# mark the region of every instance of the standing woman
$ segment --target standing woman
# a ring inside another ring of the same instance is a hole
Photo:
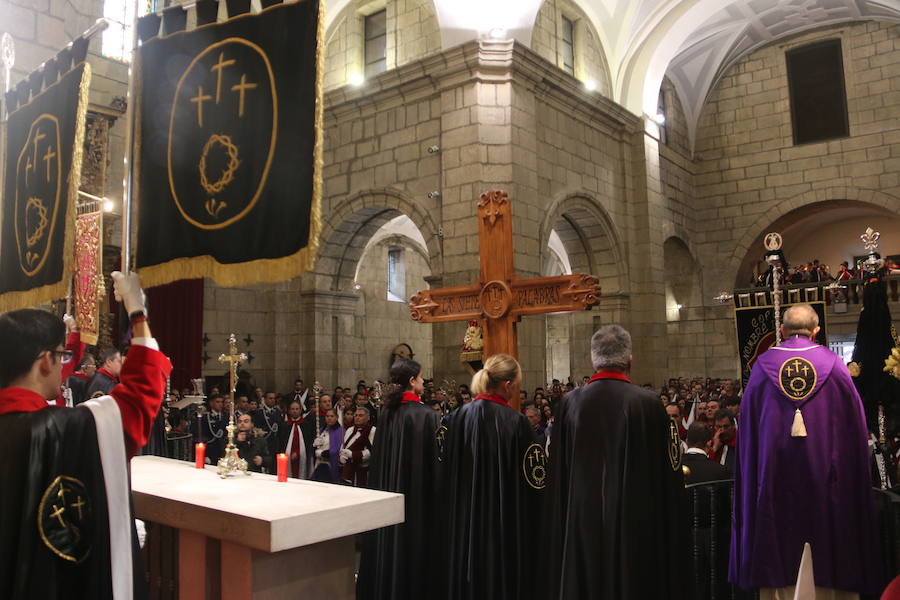
[[[534,432],[527,419],[509,405],[521,380],[521,368],[514,357],[504,354],[497,354],[488,358],[484,365],[473,377],[471,387],[476,396],[472,402],[462,406],[448,422],[447,441],[447,477],[449,516],[446,535],[448,547],[448,579],[445,597],[451,600],[472,600],[484,598],[517,600],[532,598],[533,557],[538,554],[535,520],[540,508],[541,493],[546,481],[546,463],[544,449],[536,442]]]
[[[437,545],[443,542],[434,535],[435,477],[437,462],[435,436],[439,426],[437,413],[422,403],[421,397],[424,387],[420,364],[412,360],[398,359],[390,368],[390,379],[393,389],[388,395],[378,422],[378,429],[374,439],[369,485],[373,489],[401,493],[405,495],[405,520],[403,524],[386,527],[367,534],[363,547],[356,596],[361,600],[421,600],[435,597],[437,593],[434,570],[434,555]]]

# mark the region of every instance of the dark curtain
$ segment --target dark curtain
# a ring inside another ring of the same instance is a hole
[[[201,365],[203,329],[203,279],[188,279],[146,289],[151,330],[159,344],[161,351],[171,359],[173,366],[171,377],[171,389],[192,388],[190,378],[201,378]]]

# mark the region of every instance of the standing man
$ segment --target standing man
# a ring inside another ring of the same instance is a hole
[[[548,521],[544,527],[550,537],[545,554],[548,559],[547,588],[540,598],[563,600],[644,600],[672,600],[692,597],[685,581],[688,536],[680,441],[677,426],[666,414],[656,394],[632,384],[627,375],[632,363],[631,335],[619,325],[604,326],[591,338],[591,359],[596,372],[586,385],[569,393],[558,403],[550,448]]]
[[[119,377],[123,364],[123,360],[120,351],[114,348],[108,348],[100,354],[100,362],[101,366],[96,371],[88,385],[85,394],[85,399],[89,399],[105,395],[118,383]]]
[[[85,354],[75,371],[69,377],[66,383],[72,393],[73,406],[84,402],[87,398],[85,394],[90,381],[95,374],[97,369],[96,360],[92,354]]]
[[[369,466],[372,447],[375,435],[375,427],[370,424],[368,410],[364,405],[356,408],[354,419],[354,427],[346,431],[339,456],[339,461],[341,465],[341,478],[344,483],[357,487],[366,487],[368,479]]]
[[[301,407],[305,407],[307,398],[310,390],[304,385],[303,379],[297,378],[294,384],[294,389],[290,393],[282,395],[282,397],[285,402],[285,410],[286,412],[291,402],[299,402]]]
[[[58,396],[63,361],[71,352],[63,349],[65,327],[62,320],[45,311],[28,309],[0,314],[0,426],[0,455],[8,458],[0,474],[0,584],[0,598],[30,598],[53,599],[86,597],[102,599],[144,597],[146,593],[136,534],[130,507],[127,462],[147,441],[153,421],[159,409],[171,365],[151,336],[138,275],[113,272],[115,298],[123,300],[131,321],[133,334],[131,356],[121,373],[121,382],[107,395],[88,401],[76,408],[48,407],[46,400]]]
[[[882,584],[878,554],[879,544],[868,460],[867,431],[862,403],[846,367],[837,355],[814,342],[819,331],[818,316],[809,304],[798,304],[785,311],[782,329],[783,343],[766,351],[757,359],[742,399],[740,421],[729,579],[746,590],[760,588],[762,600],[793,592],[778,589],[795,585],[805,543],[809,543],[816,587],[859,593],[878,593]]]

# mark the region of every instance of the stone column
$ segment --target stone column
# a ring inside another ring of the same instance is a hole
[[[659,165],[658,129],[654,123],[645,119],[645,130],[633,134],[632,152],[630,164],[632,188],[631,199],[631,244],[629,265],[631,277],[630,316],[628,327],[632,335],[634,360],[632,373],[634,381],[641,383],[650,382],[656,385],[662,384],[667,376],[666,328],[663,239],[663,222],[665,215]]]

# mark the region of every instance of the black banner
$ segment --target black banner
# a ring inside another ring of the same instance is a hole
[[[74,240],[74,209],[80,179],[87,98],[90,81],[90,66],[81,62],[44,90],[37,93],[10,114],[7,124],[5,172],[0,235],[0,311],[28,307],[62,298],[66,293]]]
[[[256,15],[244,14],[229,20],[150,39],[140,48],[138,68],[140,86],[136,146],[138,179],[136,264],[147,287],[185,278],[210,276],[222,286],[291,279],[312,266],[318,241],[321,180],[321,20],[319,0],[304,0],[273,6]]]
[[[775,343],[774,307],[770,305],[735,308],[735,321],[737,332],[737,342],[741,365],[742,388],[746,386],[752,368],[758,357]],[[807,302],[816,312],[819,318],[820,331],[816,339],[817,343],[827,347],[827,340],[825,303],[821,301]],[[793,304],[781,304],[781,314]]]

